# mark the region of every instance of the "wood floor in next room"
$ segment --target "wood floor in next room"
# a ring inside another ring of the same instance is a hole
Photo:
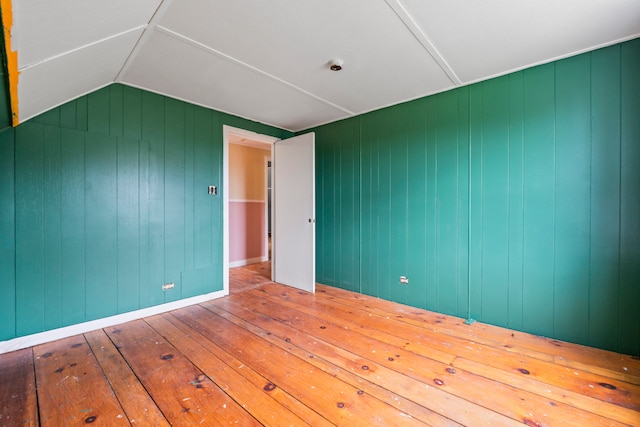
[[[67,426],[91,424],[110,426],[179,426],[208,425],[329,426],[480,425],[581,426],[640,425],[640,361],[628,356],[547,339],[479,323],[467,325],[458,319],[321,285],[313,295],[269,281],[268,263],[232,270],[231,296],[0,356],[0,426]]]

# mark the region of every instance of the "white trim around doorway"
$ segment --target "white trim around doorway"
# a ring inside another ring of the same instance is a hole
[[[223,125],[223,189],[222,191],[223,201],[223,291],[225,295],[229,295],[229,270],[230,266],[229,257],[229,166],[229,144],[231,138],[236,137],[246,140],[243,145],[256,145],[247,143],[247,141],[253,141],[259,144],[263,144],[266,149],[281,138],[261,134],[227,125]]]

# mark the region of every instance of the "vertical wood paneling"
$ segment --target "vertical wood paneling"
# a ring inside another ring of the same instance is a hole
[[[591,80],[590,69],[591,61],[589,55],[582,55],[561,61],[556,64],[556,150],[555,212],[554,233],[555,238],[554,281],[554,336],[564,340],[576,342],[587,342],[589,333],[585,328],[575,329],[575,323],[587,324],[589,305],[589,268],[590,252],[590,206],[591,145],[590,141],[591,123],[590,88]]]
[[[324,153],[327,151],[324,145],[317,143],[315,152],[316,158],[316,165],[315,190],[317,200],[323,200],[316,207],[316,281],[330,284],[326,278],[324,265],[322,264],[326,258],[323,248],[323,238],[325,222],[324,221],[324,213],[330,208],[326,202],[323,192],[324,183],[322,178],[324,167]],[[316,139],[320,139],[316,132]],[[322,138],[323,142],[328,139]]]
[[[34,118],[34,122],[41,124],[55,126],[60,126],[60,108],[54,108]]]
[[[140,147],[139,140],[119,137],[117,141],[117,255],[117,270],[118,276],[117,280],[118,312],[124,312],[134,310],[140,307],[140,236],[140,201],[139,196],[140,192],[139,183]]]
[[[426,287],[428,270],[426,249],[427,245],[427,214],[426,201],[428,180],[427,175],[427,108],[426,99],[423,98],[414,102],[406,111],[407,135],[407,176],[408,196],[406,201],[407,205],[407,248],[406,269],[410,284],[406,285],[406,304],[426,309],[427,302]]]
[[[211,141],[211,117],[210,112],[202,108],[195,108],[194,121],[194,130],[195,168],[196,173],[195,178],[196,188],[194,200],[195,204],[195,222],[198,227],[195,234],[194,251],[195,265],[195,269],[203,268],[210,265],[212,254],[212,246],[211,241],[213,232],[211,223],[212,213],[212,198],[207,193],[206,189],[207,185],[213,185],[211,171],[205,166],[211,163],[213,156],[213,147],[206,142]],[[196,288],[192,292],[197,292]]]
[[[87,109],[88,119],[88,131],[94,133],[109,134],[111,121],[110,118],[110,93],[109,86],[92,93],[87,96],[88,110]]]
[[[123,136],[124,128],[124,104],[123,100],[124,96],[124,87],[120,85],[112,85],[104,90],[108,90],[109,104],[109,134],[112,136]]]
[[[621,160],[620,177],[621,210],[620,221],[621,228],[620,253],[620,288],[618,312],[619,316],[620,337],[619,348],[621,352],[632,354],[640,354],[640,317],[637,310],[640,305],[640,228],[640,122],[640,82],[637,78],[640,74],[640,38],[622,45],[621,76],[622,89],[621,102]]]
[[[284,137],[290,133],[120,85],[113,85],[59,107],[0,135],[0,199],[3,214],[0,224],[2,234],[0,275],[3,297],[0,301],[0,339],[12,338],[222,289],[222,197],[211,197],[206,192],[207,185],[222,185],[222,116],[233,125]],[[162,283],[175,282],[175,289],[162,292]],[[188,282],[186,289],[182,286],[186,277]]]
[[[165,228],[165,255],[164,274],[167,282],[175,282],[175,289],[165,292],[165,301],[173,301],[179,299],[181,295],[181,273],[184,269],[185,237],[185,196],[184,192],[185,170],[185,134],[184,130],[185,124],[184,103],[178,101],[167,99],[165,105],[165,172],[164,176],[165,190],[164,222],[172,225]]]
[[[377,194],[374,202],[377,225],[376,229],[377,233],[376,238],[377,253],[376,261],[378,296],[384,299],[392,299],[391,295],[397,289],[392,289],[392,280],[395,286],[396,280],[392,279],[392,266],[390,262],[392,251],[398,248],[391,248],[391,236],[392,230],[391,215],[392,209],[391,198],[392,194],[391,177],[396,171],[392,170],[391,159],[393,129],[397,116],[393,114],[396,107],[377,113],[376,115],[391,114],[391,120],[393,124],[384,125],[385,120],[376,121],[376,131],[377,157],[376,161],[377,171]]]
[[[195,181],[195,160],[194,137],[194,105],[185,104],[185,129],[184,138],[185,144],[184,148],[185,164],[184,192],[185,198],[184,217],[185,237],[184,270],[194,270],[195,266],[195,236],[196,232],[195,221],[195,199],[196,191],[194,183]],[[184,287],[184,278],[181,276],[181,287]],[[185,290],[181,288],[182,297]]]
[[[213,114],[209,111],[199,107],[193,107],[193,115],[189,113],[187,117],[190,122],[193,117],[192,124],[194,178],[192,214],[194,230],[193,243],[193,269],[186,269],[182,279],[182,296],[185,297],[213,291],[215,287],[222,288],[220,260],[213,260],[215,240],[221,239],[221,230],[213,230],[213,224],[219,222],[219,213],[214,213],[214,203],[221,203],[208,194],[206,190],[207,185],[220,185],[216,181],[217,169],[221,167],[221,163],[214,163],[217,159],[221,159],[221,142],[218,130],[213,131],[214,122],[221,126],[219,122],[213,120]],[[207,166],[217,164],[218,168]]]
[[[209,203],[211,204],[212,210],[210,219],[211,223],[212,233],[210,237],[211,247],[211,252],[210,265],[214,266],[212,279],[212,282],[207,284],[203,291],[207,291],[222,290],[223,286],[222,279],[222,269],[223,247],[222,229],[223,225],[222,213],[223,207],[222,202],[222,198],[218,196],[213,197],[209,196]],[[222,180],[222,166],[223,158],[222,151],[223,147],[220,114],[217,112],[209,110],[210,118],[211,139],[208,141],[212,149],[211,165],[220,165],[216,167],[207,168],[211,174],[209,182],[219,187]]]
[[[117,138],[100,134],[88,133],[86,138],[85,153],[85,165],[86,169],[85,192],[86,238],[85,242],[86,258],[86,313],[87,319],[96,319],[117,313],[117,293],[114,285],[117,281],[117,182]]]
[[[125,86],[123,89],[123,136],[128,138],[137,139],[142,139],[142,91]]]
[[[334,174],[327,172],[328,165],[332,162],[332,153],[335,151],[329,145],[333,144],[334,136],[333,129],[334,126],[325,126],[322,130],[316,132],[316,197],[320,202],[316,207],[316,281],[335,286],[332,276],[333,272],[329,269],[328,264],[333,259],[329,253],[325,250],[326,241],[332,237],[335,240],[339,238],[331,228],[333,226],[332,215],[334,208],[334,202],[330,195],[333,190],[329,185],[325,177],[332,179]]]
[[[385,139],[389,141],[389,164],[390,168],[389,191],[389,217],[390,225],[388,246],[390,250],[388,260],[390,265],[388,282],[389,290],[389,299],[398,302],[407,303],[407,286],[400,284],[399,279],[401,275],[408,276],[407,254],[408,234],[408,210],[409,188],[408,176],[407,103],[392,108],[392,117],[393,125],[386,128],[388,133]]]
[[[438,311],[448,314],[458,315],[458,288],[459,284],[458,255],[458,196],[459,173],[458,162],[458,94],[454,91],[437,95],[437,155],[436,214],[437,229],[436,244],[436,262],[438,266],[436,282],[436,306]]]
[[[619,337],[618,313],[620,254],[620,133],[621,116],[620,111],[620,48],[616,47],[592,52],[591,71],[591,144],[590,211],[591,215],[590,226],[591,249],[589,264],[590,269],[589,320],[589,344],[605,348],[616,348]]]
[[[483,159],[483,131],[484,83],[469,88],[469,118],[470,122],[469,135],[469,141],[471,154],[470,185],[469,201],[471,209],[469,221],[464,230],[469,235],[469,268],[470,273],[469,277],[470,295],[465,295],[471,302],[471,308],[470,317],[476,319],[481,318],[483,310],[483,233],[484,229],[483,220]]]
[[[142,307],[147,306],[150,299],[151,286],[150,267],[150,209],[151,204],[150,197],[150,181],[151,177],[150,170],[150,141],[141,139],[139,153],[139,169],[138,173],[139,179],[139,233],[140,251],[139,260],[140,264],[139,289],[139,300]]]
[[[363,144],[371,144],[370,161],[370,188],[371,196],[368,202],[369,215],[371,235],[367,269],[371,270],[371,286],[373,295],[380,296],[384,291],[381,286],[381,271],[384,271],[384,264],[381,270],[381,265],[387,262],[389,258],[384,258],[384,252],[388,249],[380,247],[385,238],[389,237],[381,227],[384,222],[384,215],[383,206],[381,202],[386,197],[382,193],[381,162],[388,158],[384,153],[384,148],[381,146],[379,130],[375,125],[379,119],[379,112],[374,112],[369,116],[374,124],[371,128],[369,142],[364,141]]]
[[[75,101],[76,111],[76,129],[84,131],[88,130],[88,96],[82,96]]]
[[[44,184],[43,168],[44,162],[43,125],[27,123],[16,129],[16,148],[15,152],[16,164],[15,178],[16,240],[16,334],[20,336],[44,330],[44,218],[43,195]]]
[[[457,258],[456,262],[457,282],[457,316],[466,317],[468,312],[469,302],[468,294],[469,290],[468,269],[469,264],[468,251],[469,239],[468,235],[469,213],[469,142],[469,87],[463,87],[455,91],[457,95],[457,159],[458,165],[457,180],[458,184],[457,203]]]
[[[328,284],[350,290],[360,291],[360,229],[359,214],[360,174],[359,123],[358,119],[333,123],[316,131],[316,191],[318,203],[316,207],[316,247],[317,253],[316,280]]]
[[[63,208],[61,219],[62,240],[61,249],[62,295],[61,299],[63,303],[62,312],[61,326],[66,326],[86,320],[86,301],[85,297],[87,285],[86,262],[86,245],[85,232],[86,228],[85,211],[85,139],[86,133],[81,131],[61,129],[61,162],[64,166],[61,171],[61,204]]]
[[[508,327],[522,330],[523,324],[523,271],[524,229],[523,225],[524,217],[523,196],[524,198],[523,179],[524,170],[523,165],[524,158],[523,151],[524,132],[523,103],[524,96],[523,71],[509,75],[509,144],[508,148],[509,156],[509,175],[508,190],[509,198],[508,215],[508,281],[509,285],[508,294]]]
[[[143,305],[156,305],[164,302],[164,292],[161,287],[165,283],[164,274],[164,248],[165,238],[164,215],[164,172],[165,157],[164,122],[165,118],[164,103],[164,97],[143,91],[142,96],[142,139],[148,142],[148,164],[147,197],[148,205],[147,210],[148,220],[145,231],[148,244],[148,277],[147,288],[144,292],[146,299],[141,301]]]
[[[342,142],[342,136],[339,129],[336,125],[332,130],[328,154],[325,158],[325,170],[323,170],[324,185],[326,185],[325,194],[329,201],[325,210],[325,227],[323,231],[323,250],[327,260],[325,267],[326,274],[334,285],[340,284],[341,280],[339,258],[340,243],[342,242],[342,235],[340,232],[340,206],[338,200],[340,200],[340,181],[343,171],[340,162],[340,158]],[[330,238],[337,235],[339,239]]]
[[[146,305],[156,305],[164,302],[164,292],[161,287],[166,282],[164,273],[165,269],[165,188],[164,184],[165,168],[165,147],[163,141],[149,140],[148,177],[148,213],[147,234],[149,255],[148,256],[148,288],[146,294],[147,300],[142,302]]]
[[[524,255],[524,281],[523,296],[525,303],[523,314],[523,327],[534,333],[549,336],[553,334],[554,294],[554,244],[555,154],[554,64],[550,64],[524,71]]]
[[[341,248],[340,267],[340,276],[346,289],[356,291],[360,289],[359,237],[360,239],[359,218],[360,161],[359,156],[359,121],[341,122],[339,129],[341,136],[340,145],[343,149],[341,157],[341,169],[343,169],[339,193],[340,197],[340,214],[341,240],[335,243]]]
[[[383,260],[380,253],[380,235],[382,231],[379,226],[380,224],[380,206],[379,199],[381,198],[380,187],[379,169],[380,155],[379,137],[376,126],[366,125],[363,119],[363,129],[367,128],[368,139],[363,139],[363,145],[367,145],[371,147],[368,160],[369,178],[368,190],[370,195],[367,201],[367,212],[369,223],[368,225],[369,231],[368,251],[366,257],[366,264],[363,260],[362,268],[368,270],[368,285],[371,295],[380,295],[380,281],[379,260]],[[371,123],[377,121],[375,112],[367,116]],[[365,280],[363,274],[363,285]]]
[[[59,107],[60,111],[60,127],[65,128],[71,129],[75,129],[77,125],[77,106],[75,101],[71,101]]]
[[[61,132],[60,127],[44,126],[44,143],[43,186],[43,204],[44,222],[43,226],[44,234],[43,238],[44,248],[44,329],[51,329],[61,324],[62,308],[62,274],[61,270],[62,228],[61,220],[63,207],[61,197],[61,170],[63,166],[61,162]]]
[[[640,214],[639,189],[640,137],[638,94],[639,40],[614,46],[343,121],[344,126],[358,120],[360,156],[360,258],[361,292],[463,317],[470,297],[472,318],[531,332],[630,353],[640,352],[640,320],[632,307],[640,305],[639,268]],[[339,188],[348,169],[340,154],[348,141],[323,145],[334,123],[317,129],[322,163],[322,182]],[[344,218],[339,217],[337,226],[325,228],[317,265],[333,265],[345,239],[343,231]],[[321,209],[340,205],[332,191],[318,192],[318,204]],[[408,270],[411,287],[394,287],[399,271]],[[343,268],[327,268],[336,283],[344,280]],[[337,248],[329,252],[324,245],[329,241]],[[471,188],[466,179],[470,160]],[[470,268],[470,289],[467,285],[467,264]]]
[[[438,235],[437,216],[438,152],[437,136],[438,138],[437,125],[437,108],[436,97],[428,97],[426,101],[427,137],[426,204],[426,258],[425,263],[427,267],[426,294],[426,308],[430,310],[437,310],[437,275],[438,271],[437,254],[437,239]]]
[[[509,206],[509,77],[503,77],[483,83],[483,101],[482,138],[483,144],[481,153],[482,173],[481,183],[482,187],[482,200],[480,208],[482,219],[482,279],[481,318],[490,323],[504,326],[508,325],[509,273],[509,232],[508,228]]]
[[[363,293],[368,295],[377,296],[377,286],[375,266],[377,253],[375,252],[377,248],[375,240],[374,240],[377,233],[377,223],[374,221],[375,215],[372,211],[374,197],[377,197],[377,188],[374,181],[375,175],[375,165],[374,160],[377,153],[376,147],[373,143],[372,138],[373,134],[372,129],[372,124],[375,120],[372,114],[367,114],[362,117],[360,121],[361,147],[361,194],[360,211],[362,212],[361,223],[360,247],[361,269],[361,289]]]
[[[3,296],[0,301],[0,341],[16,337],[16,308],[15,304],[16,298],[16,283],[15,222],[15,199],[14,195],[15,183],[15,170],[14,166],[15,146],[15,141],[13,128],[0,132],[0,236],[4,236],[0,241],[0,292]]]

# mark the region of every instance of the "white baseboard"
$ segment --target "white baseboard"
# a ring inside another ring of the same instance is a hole
[[[197,296],[155,306],[86,322],[17,338],[0,342],[0,354],[6,353],[52,341],[100,329],[166,312],[207,301],[228,295],[228,291],[223,290]]]
[[[262,257],[258,257],[244,260],[234,261],[229,263],[229,268],[240,267],[256,263],[265,262],[269,260],[268,256],[264,256]]]

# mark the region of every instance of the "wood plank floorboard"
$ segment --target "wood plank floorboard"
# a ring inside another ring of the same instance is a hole
[[[128,426],[255,425],[278,426],[485,426],[640,426],[640,360],[634,357],[545,338],[480,323],[466,325],[459,319],[319,284],[315,295],[270,281],[270,263],[262,263],[230,270],[230,296],[0,356],[0,426],[64,426],[81,425]]]
[[[55,426],[89,424],[96,422],[106,425],[121,426],[129,425],[123,409],[106,379],[103,371],[91,349],[83,336],[79,335],[51,342],[34,347],[34,355],[37,395],[41,426]]]
[[[33,427],[39,425],[35,383],[35,373],[32,347],[0,355],[0,426],[11,425],[29,426]]]

